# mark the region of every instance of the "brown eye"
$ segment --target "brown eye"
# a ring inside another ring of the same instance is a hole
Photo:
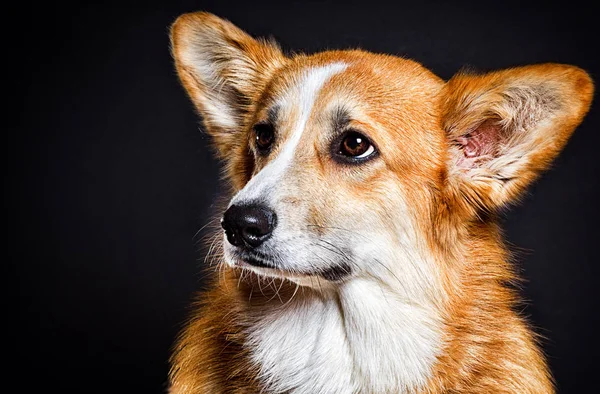
[[[257,148],[261,153],[267,153],[271,147],[273,143],[274,139],[274,130],[272,125],[265,123],[260,123],[254,126],[254,131],[256,135],[255,139]]]
[[[343,136],[340,146],[338,154],[342,155],[350,159],[359,160],[366,159],[375,153],[375,148],[367,137],[355,131],[350,131]]]

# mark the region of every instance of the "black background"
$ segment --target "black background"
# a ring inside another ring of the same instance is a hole
[[[170,346],[183,321],[194,292],[202,287],[202,253],[193,235],[209,218],[220,189],[218,164],[211,156],[207,137],[198,130],[198,119],[176,77],[168,48],[168,27],[183,11],[206,10],[229,19],[251,34],[275,37],[286,50],[308,51],[355,47],[412,57],[446,79],[466,65],[481,71],[548,61],[579,65],[600,81],[597,16],[576,3],[433,2],[287,3],[204,1],[153,2],[42,6],[24,2],[19,9],[5,14],[4,46],[8,108],[4,149],[7,226],[5,241],[17,253],[7,258],[9,307],[16,317],[5,323],[11,330],[4,338],[11,352],[3,354],[13,368],[4,381],[17,384],[20,392],[35,392],[50,387],[67,392],[164,392]],[[523,294],[528,303],[523,311],[547,338],[543,344],[561,393],[588,392],[597,380],[595,358],[598,351],[598,297],[595,284],[599,273],[600,171],[599,145],[600,111],[597,100],[589,114],[551,170],[533,186],[521,204],[508,212],[504,219],[507,240],[520,252],[518,266],[525,280]]]

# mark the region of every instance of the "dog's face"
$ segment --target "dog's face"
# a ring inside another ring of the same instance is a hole
[[[437,257],[447,248],[452,231],[513,200],[559,151],[588,108],[593,88],[587,74],[577,68],[558,65],[531,66],[479,76],[459,75],[447,83],[414,61],[359,51],[340,51],[288,58],[273,44],[256,41],[229,23],[206,13],[181,16],[172,29],[173,50],[180,76],[214,140],[235,192],[223,217],[225,262],[268,276],[284,277],[307,286],[335,286],[356,277],[369,277],[384,281],[401,281],[406,291],[437,281]]]
[[[356,275],[390,275],[384,269],[400,248],[406,254],[415,253],[417,234],[414,215],[429,190],[422,185],[442,167],[443,137],[434,115],[437,96],[442,85],[439,79],[417,64],[402,59],[339,53],[299,59],[273,77],[253,110],[252,120],[239,137],[248,147],[252,164],[252,177],[232,199],[224,218],[224,225],[228,239],[225,245],[226,260],[232,264],[245,266],[267,275],[284,275],[323,287],[322,279],[332,283]],[[261,220],[268,222],[265,234],[256,234]],[[428,148],[413,150],[412,146],[425,144]]]

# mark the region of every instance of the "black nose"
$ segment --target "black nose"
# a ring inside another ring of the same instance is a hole
[[[272,233],[276,225],[276,216],[275,212],[265,206],[255,204],[251,205],[233,205],[226,210],[221,223],[229,243],[235,246],[240,246],[245,245],[251,248],[255,248],[262,244]]]

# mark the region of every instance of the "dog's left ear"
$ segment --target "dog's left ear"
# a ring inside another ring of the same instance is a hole
[[[544,64],[510,69],[482,75],[459,74],[448,81],[442,92],[441,101],[442,125],[449,139],[450,153],[449,183],[454,195],[471,207],[491,211],[517,199],[521,193],[550,163],[562,149],[575,128],[579,125],[589,108],[593,94],[593,83],[588,74],[577,67],[555,64]]]

